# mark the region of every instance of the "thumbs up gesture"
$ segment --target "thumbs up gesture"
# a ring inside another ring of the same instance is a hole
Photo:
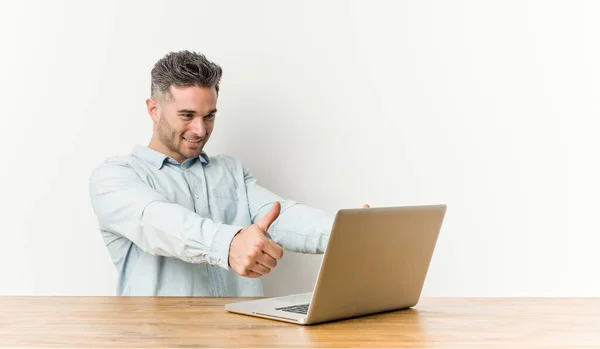
[[[270,211],[260,220],[248,227],[241,230],[235,236],[230,244],[229,257],[229,267],[241,276],[252,278],[256,278],[269,273],[271,269],[277,265],[277,260],[281,259],[283,255],[283,248],[267,238],[266,233],[271,224],[277,219],[280,213],[281,207],[279,202],[275,202]]]

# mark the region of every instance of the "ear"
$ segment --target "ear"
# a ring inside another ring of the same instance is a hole
[[[148,113],[152,119],[154,123],[158,123],[159,119],[160,111],[160,106],[158,102],[151,98],[147,98],[149,99],[146,99],[146,105]]]

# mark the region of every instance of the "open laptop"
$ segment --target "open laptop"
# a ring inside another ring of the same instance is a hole
[[[230,312],[307,325],[412,307],[418,303],[446,210],[446,205],[342,209],[337,212],[313,291],[289,296],[268,298],[226,304],[225,309]]]

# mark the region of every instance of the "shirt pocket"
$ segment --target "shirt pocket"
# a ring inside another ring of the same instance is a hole
[[[226,224],[232,224],[236,221],[238,213],[238,196],[236,192],[236,188],[232,186],[231,187],[223,186],[224,187],[218,186],[211,190],[213,195],[213,203],[217,206],[212,208],[219,208],[216,210],[212,209],[212,215],[214,220],[221,221]]]

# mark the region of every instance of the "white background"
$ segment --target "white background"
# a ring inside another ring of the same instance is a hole
[[[202,52],[224,68],[217,126],[206,151],[210,154],[224,153],[241,158],[263,185],[282,195],[331,212],[347,207],[446,203],[448,210],[423,292],[423,296],[600,296],[598,198],[600,194],[599,138],[600,78],[600,2],[564,1],[188,1],[0,2],[0,75],[2,167],[0,173],[0,295],[115,295],[116,272],[103,245],[88,198],[89,172],[106,157],[128,153],[136,143],[148,144],[152,127],[143,102],[149,95],[150,69],[167,51],[188,49]],[[321,256],[288,254],[265,282],[267,296],[311,290]]]

